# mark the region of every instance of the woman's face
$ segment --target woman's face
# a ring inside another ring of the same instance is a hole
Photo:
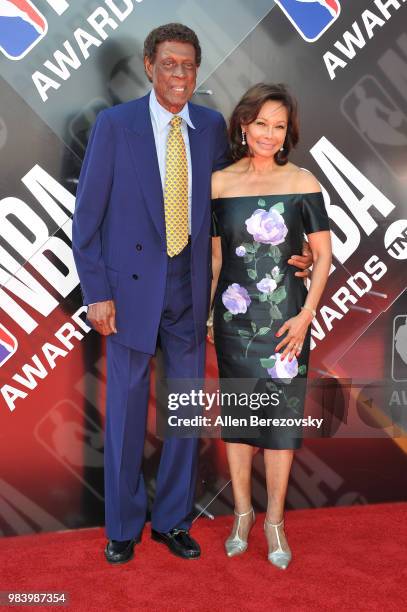
[[[242,131],[246,133],[246,139],[248,148],[253,156],[267,157],[272,158],[280,149],[284,143],[287,131],[288,119],[288,109],[279,101],[269,100],[263,104],[257,117],[253,122],[247,125],[242,125]]]

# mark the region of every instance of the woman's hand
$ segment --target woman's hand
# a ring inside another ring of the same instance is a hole
[[[285,347],[281,355],[282,360],[289,354],[289,361],[300,354],[302,349],[304,340],[309,326],[312,320],[312,314],[307,310],[302,310],[299,314],[291,318],[284,323],[277,332],[275,336],[280,337],[284,332],[288,332],[276,347],[275,352],[277,353],[284,347]]]

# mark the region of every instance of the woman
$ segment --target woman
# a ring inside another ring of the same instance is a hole
[[[319,183],[312,174],[288,161],[289,154],[298,141],[298,119],[295,101],[284,85],[269,85],[261,83],[249,88],[233,111],[229,127],[233,165],[213,174],[212,187],[214,230],[212,300],[214,305],[212,330],[209,318],[209,334],[214,334],[220,376],[224,384],[226,379],[246,378],[262,380],[266,389],[278,391],[281,398],[279,407],[262,408],[261,416],[302,416],[310,343],[310,325],[328,277],[331,261],[331,249],[328,219]],[[268,502],[264,527],[268,545],[268,560],[279,568],[285,569],[292,558],[284,530],[283,514],[285,498],[294,449],[301,445],[301,430],[274,427],[259,427],[247,437],[221,434],[227,445],[227,453],[235,502],[235,520],[232,532],[224,544],[229,557],[240,554],[247,550],[249,533],[255,519],[251,503],[250,485],[252,460],[255,447],[264,449]],[[301,254],[304,232],[307,236],[313,255],[312,281],[308,293],[302,279],[297,277],[289,264],[291,253]]]

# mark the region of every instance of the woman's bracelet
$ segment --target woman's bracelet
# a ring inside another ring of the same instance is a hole
[[[208,318],[206,322],[207,327],[213,327],[213,309],[212,309],[209,314]]]
[[[309,307],[304,305],[304,306],[301,307],[301,310],[306,310],[312,313],[313,317],[314,318],[315,318],[317,313],[315,312],[317,311]]]

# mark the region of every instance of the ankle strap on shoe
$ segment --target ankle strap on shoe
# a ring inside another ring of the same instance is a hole
[[[240,517],[238,518],[246,516],[252,513],[253,513],[253,506],[250,510],[244,513],[239,513],[234,510],[234,512],[235,516]]]
[[[284,524],[284,517],[279,523],[275,524],[271,523],[272,522],[266,519],[265,520],[265,524],[266,524],[272,527],[279,527]]]

